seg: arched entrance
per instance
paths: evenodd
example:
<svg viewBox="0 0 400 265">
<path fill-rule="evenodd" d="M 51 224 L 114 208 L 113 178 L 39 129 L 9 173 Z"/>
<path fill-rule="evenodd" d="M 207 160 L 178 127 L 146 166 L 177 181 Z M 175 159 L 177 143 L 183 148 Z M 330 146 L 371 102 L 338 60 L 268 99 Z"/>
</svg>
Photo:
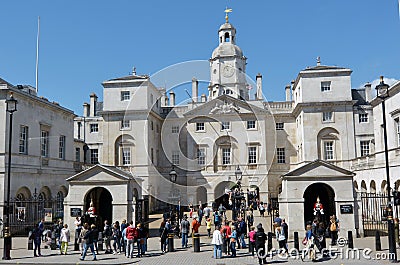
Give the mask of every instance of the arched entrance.
<svg viewBox="0 0 400 265">
<path fill-rule="evenodd" d="M 304 223 L 312 222 L 315 217 L 314 212 L 314 205 L 316 202 L 318 196 L 323 206 L 324 214 L 320 216 L 322 220 L 326 225 L 331 215 L 336 214 L 335 199 L 335 193 L 332 187 L 326 184 L 322 183 L 314 183 L 307 187 L 303 195 L 304 201 Z"/>
<path fill-rule="evenodd" d="M 106 189 L 102 187 L 96 187 L 87 192 L 85 196 L 85 205 L 84 212 L 86 213 L 90 206 L 90 202 L 93 201 L 93 205 L 96 210 L 95 214 L 98 216 L 98 220 L 95 222 L 97 222 L 99 226 L 104 220 L 108 220 L 110 224 L 113 223 L 112 216 L 112 208 L 113 210 L 112 203 L 112 196 L 110 192 Z M 101 228 L 102 226 L 98 227 Z"/>
<path fill-rule="evenodd" d="M 215 203 L 218 208 L 221 203 L 226 209 L 230 209 L 231 206 L 229 204 L 229 195 L 230 194 L 226 193 L 236 186 L 236 183 L 229 181 L 222 181 L 224 182 L 220 182 L 215 188 L 214 193 Z"/>
</svg>

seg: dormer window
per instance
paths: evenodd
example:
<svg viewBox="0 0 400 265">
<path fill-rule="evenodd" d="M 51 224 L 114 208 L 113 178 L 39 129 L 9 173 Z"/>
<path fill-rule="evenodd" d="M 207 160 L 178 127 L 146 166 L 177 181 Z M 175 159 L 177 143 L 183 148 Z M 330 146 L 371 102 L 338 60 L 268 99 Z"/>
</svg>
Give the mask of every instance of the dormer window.
<svg viewBox="0 0 400 265">
<path fill-rule="evenodd" d="M 224 36 L 225 38 L 225 42 L 230 42 L 230 37 L 228 32 L 226 32 Z"/>
</svg>

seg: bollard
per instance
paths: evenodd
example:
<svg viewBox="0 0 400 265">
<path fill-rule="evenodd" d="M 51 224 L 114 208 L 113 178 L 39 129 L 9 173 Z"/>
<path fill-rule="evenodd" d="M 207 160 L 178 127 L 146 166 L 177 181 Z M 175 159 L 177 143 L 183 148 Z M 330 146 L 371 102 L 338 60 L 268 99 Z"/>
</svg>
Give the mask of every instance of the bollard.
<svg viewBox="0 0 400 265">
<path fill-rule="evenodd" d="M 168 236 L 168 252 L 174 252 L 174 235 L 173 233 L 169 233 Z"/>
<path fill-rule="evenodd" d="M 55 231 L 52 231 L 51 236 L 51 242 L 50 246 L 51 250 L 56 250 L 57 246 L 56 247 L 56 242 Z"/>
<path fill-rule="evenodd" d="M 380 251 L 382 250 L 381 247 L 381 243 L 379 231 L 376 231 L 375 238 L 375 247 L 376 251 Z"/>
<path fill-rule="evenodd" d="M 200 235 L 196 233 L 196 234 L 193 235 L 193 240 L 194 252 L 200 252 Z"/>
<path fill-rule="evenodd" d="M 270 252 L 272 248 L 272 240 L 273 234 L 272 232 L 268 232 L 268 240 L 267 238 L 268 242 L 267 244 L 268 250 L 268 252 Z"/>
<path fill-rule="evenodd" d="M 353 249 L 354 247 L 353 238 L 352 231 L 349 230 L 348 233 L 348 238 L 347 242 L 348 244 L 348 248 Z"/>
<path fill-rule="evenodd" d="M 30 231 L 28 235 L 28 250 L 33 250 L 33 244 L 32 231 Z"/>
<path fill-rule="evenodd" d="M 297 230 L 295 233 L 294 231 L 294 248 L 299 251 L 299 238 Z"/>
</svg>

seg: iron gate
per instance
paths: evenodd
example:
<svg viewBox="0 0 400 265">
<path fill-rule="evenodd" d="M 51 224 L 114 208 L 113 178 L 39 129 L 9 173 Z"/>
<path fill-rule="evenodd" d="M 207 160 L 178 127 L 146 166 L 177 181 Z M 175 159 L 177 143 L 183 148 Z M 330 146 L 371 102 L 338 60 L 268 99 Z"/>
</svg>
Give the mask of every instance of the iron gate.
<svg viewBox="0 0 400 265">
<path fill-rule="evenodd" d="M 362 223 L 364 232 L 364 236 L 375 236 L 377 230 L 381 235 L 387 235 L 388 231 L 388 225 L 386 217 L 384 217 L 384 211 L 387 206 L 387 195 L 383 193 L 372 193 L 360 192 L 359 197 L 361 202 L 362 216 Z M 393 214 L 394 218 L 398 218 L 399 206 L 393 206 Z"/>
<path fill-rule="evenodd" d="M 54 198 L 47 199 L 39 195 L 27 199 L 18 197 L 10 199 L 10 228 L 12 236 L 27 236 L 29 232 L 37 225 L 42 218 L 45 218 L 45 223 L 50 224 L 54 221 L 59 219 L 63 219 L 64 214 L 64 210 L 63 203 L 64 199 L 61 195 Z"/>
</svg>

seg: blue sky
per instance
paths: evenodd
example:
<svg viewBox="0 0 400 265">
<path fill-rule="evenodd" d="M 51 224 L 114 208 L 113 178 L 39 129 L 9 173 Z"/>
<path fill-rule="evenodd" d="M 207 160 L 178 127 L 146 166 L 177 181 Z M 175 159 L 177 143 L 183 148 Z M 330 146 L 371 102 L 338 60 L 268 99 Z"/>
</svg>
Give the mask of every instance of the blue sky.
<svg viewBox="0 0 400 265">
<path fill-rule="evenodd" d="M 1 2 L 0 29 L 0 77 L 13 84 L 29 84 L 35 87 L 35 72 L 37 17 L 41 17 L 41 29 L 39 71 L 39 94 L 60 103 L 78 114 L 82 114 L 82 103 L 89 100 L 89 93 L 94 92 L 102 98 L 102 81 L 127 75 L 132 71 L 132 67 L 136 66 L 138 74 L 152 74 L 170 65 L 190 60 L 207 60 L 218 43 L 217 30 L 224 21 L 224 10 L 227 5 L 233 9 L 229 20 L 237 28 L 237 42 L 248 59 L 247 74 L 254 79 L 258 72 L 263 73 L 263 89 L 268 100 L 276 101 L 284 100 L 284 87 L 304 68 L 315 65 L 317 56 L 321 57 L 322 64 L 348 67 L 352 69 L 352 86 L 356 88 L 383 75 L 389 78 L 400 79 L 400 26 L 398 0 L 349 0 L 322 1 L 318 0 L 298 1 L 291 0 L 269 1 L 264 0 L 244 1 L 224 0 L 180 1 L 107 1 L 103 0 L 91 1 L 16 0 Z"/>
</svg>

